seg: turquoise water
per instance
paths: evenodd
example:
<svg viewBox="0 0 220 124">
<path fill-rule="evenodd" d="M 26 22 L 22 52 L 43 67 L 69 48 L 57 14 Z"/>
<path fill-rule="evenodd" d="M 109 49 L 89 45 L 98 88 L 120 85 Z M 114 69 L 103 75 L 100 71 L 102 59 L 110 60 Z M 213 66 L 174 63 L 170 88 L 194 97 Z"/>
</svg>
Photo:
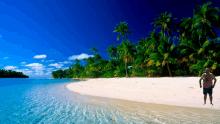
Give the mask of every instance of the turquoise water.
<svg viewBox="0 0 220 124">
<path fill-rule="evenodd" d="M 145 108 L 136 105 L 136 107 L 126 107 L 126 110 L 122 108 L 126 105 L 117 101 L 107 99 L 102 99 L 102 103 L 96 99 L 92 99 L 92 98 L 69 91 L 65 86 L 67 84 L 76 80 L 68 79 L 0 79 L 0 124 L 67 124 L 101 124 L 99 123 L 108 124 L 115 124 L 117 123 L 122 124 L 127 123 L 131 124 L 136 123 L 141 124 L 150 123 L 148 124 L 171 123 L 201 123 L 205 123 L 210 122 L 210 118 L 213 122 L 217 122 L 220 116 L 205 115 L 206 118 L 202 120 L 200 115 L 196 113 L 191 113 L 190 116 L 185 114 L 181 114 L 183 111 L 175 111 L 175 113 L 168 113 L 155 111 Z"/>
</svg>

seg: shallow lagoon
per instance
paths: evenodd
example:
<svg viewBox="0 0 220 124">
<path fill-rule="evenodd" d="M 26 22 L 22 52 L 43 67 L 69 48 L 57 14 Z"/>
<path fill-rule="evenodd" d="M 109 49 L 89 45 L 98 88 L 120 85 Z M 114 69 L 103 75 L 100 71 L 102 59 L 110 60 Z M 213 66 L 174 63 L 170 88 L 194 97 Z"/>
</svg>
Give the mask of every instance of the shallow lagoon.
<svg viewBox="0 0 220 124">
<path fill-rule="evenodd" d="M 34 123 L 51 124 L 49 123 L 82 124 L 82 123 L 89 124 L 108 123 L 112 124 L 117 123 L 185 123 L 220 123 L 220 112 L 215 110 L 203 109 L 199 109 L 183 107 L 177 107 L 165 105 L 151 104 L 141 103 L 128 101 L 97 97 L 86 96 L 76 93 L 69 91 L 64 85 L 77 80 L 65 79 L 0 79 L 0 123 L 6 124 L 11 123 L 15 124 L 20 123 Z"/>
</svg>

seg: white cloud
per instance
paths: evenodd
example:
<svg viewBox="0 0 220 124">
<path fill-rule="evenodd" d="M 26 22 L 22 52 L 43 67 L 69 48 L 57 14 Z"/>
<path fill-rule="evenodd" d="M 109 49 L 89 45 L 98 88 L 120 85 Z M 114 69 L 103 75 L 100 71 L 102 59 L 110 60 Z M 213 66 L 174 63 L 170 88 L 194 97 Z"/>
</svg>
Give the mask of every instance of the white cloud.
<svg viewBox="0 0 220 124">
<path fill-rule="evenodd" d="M 5 66 L 4 69 L 9 70 L 13 70 L 18 67 L 16 66 Z"/>
<path fill-rule="evenodd" d="M 63 61 L 65 62 L 60 62 L 58 63 L 65 64 L 69 64 L 70 63 L 71 64 L 73 62 L 69 61 Z"/>
<path fill-rule="evenodd" d="M 47 71 L 51 71 L 55 68 L 46 68 Z"/>
<path fill-rule="evenodd" d="M 48 71 L 48 72 L 44 74 L 46 75 L 51 75 L 52 73 L 52 71 Z"/>
<path fill-rule="evenodd" d="M 55 66 L 57 68 L 62 68 L 63 64 L 54 63 L 49 65 L 50 66 Z"/>
<path fill-rule="evenodd" d="M 45 62 L 53 62 L 55 60 L 48 60 Z"/>
<path fill-rule="evenodd" d="M 46 72 L 45 75 L 51 75 L 52 73 L 53 70 L 54 72 L 54 68 L 46 68 Z"/>
<path fill-rule="evenodd" d="M 69 67 L 64 67 L 63 70 L 69 69 Z"/>
<path fill-rule="evenodd" d="M 44 60 L 41 60 L 41 62 L 44 62 Z"/>
<path fill-rule="evenodd" d="M 29 76 L 33 74 L 33 71 L 32 71 L 28 69 L 15 69 L 15 71 L 19 72 L 23 72 L 22 73 Z"/>
<path fill-rule="evenodd" d="M 31 67 L 42 66 L 42 64 L 38 63 L 33 63 L 25 65 L 26 66 Z"/>
<path fill-rule="evenodd" d="M 26 62 L 21 62 L 21 64 L 26 64 Z"/>
<path fill-rule="evenodd" d="M 80 59 L 78 60 L 82 59 L 90 57 L 90 56 L 93 57 L 95 55 L 90 55 L 83 53 L 79 55 L 76 55 L 70 56 L 68 60 L 71 60 Z"/>
<path fill-rule="evenodd" d="M 38 75 L 43 75 L 44 74 L 45 66 L 39 63 L 30 63 L 32 64 L 28 64 L 24 66 L 29 67 L 34 70 L 35 74 Z"/>
<path fill-rule="evenodd" d="M 36 55 L 32 58 L 39 59 L 43 59 L 47 57 L 44 53 L 43 55 Z"/>
<path fill-rule="evenodd" d="M 50 76 L 49 77 L 53 75 L 51 75 L 52 71 L 56 70 L 53 68 L 46 68 L 46 66 L 42 64 L 38 63 L 31 63 L 29 64 L 23 65 L 30 68 L 16 69 L 14 70 L 18 72 L 23 72 L 23 74 L 25 74 L 31 77 L 43 77 L 48 76 L 46 77 Z"/>
<path fill-rule="evenodd" d="M 2 59 L 8 59 L 10 57 L 5 57 Z"/>
</svg>

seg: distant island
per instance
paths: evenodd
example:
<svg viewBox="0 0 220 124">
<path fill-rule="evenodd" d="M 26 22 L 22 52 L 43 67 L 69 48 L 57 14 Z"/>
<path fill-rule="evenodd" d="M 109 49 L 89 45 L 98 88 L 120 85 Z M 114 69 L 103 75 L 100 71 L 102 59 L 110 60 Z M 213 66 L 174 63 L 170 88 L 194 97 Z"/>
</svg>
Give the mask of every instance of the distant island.
<svg viewBox="0 0 220 124">
<path fill-rule="evenodd" d="M 29 78 L 29 76 L 25 75 L 21 72 L 17 72 L 12 70 L 6 70 L 0 69 L 0 78 Z"/>
</svg>

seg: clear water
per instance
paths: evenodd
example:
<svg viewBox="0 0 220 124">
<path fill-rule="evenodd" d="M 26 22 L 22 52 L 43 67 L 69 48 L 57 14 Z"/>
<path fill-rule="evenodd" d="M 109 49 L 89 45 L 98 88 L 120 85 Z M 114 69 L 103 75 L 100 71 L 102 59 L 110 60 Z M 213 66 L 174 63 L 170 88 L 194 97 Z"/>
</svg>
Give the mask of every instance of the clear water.
<svg viewBox="0 0 220 124">
<path fill-rule="evenodd" d="M 220 114 L 217 110 L 215 114 L 199 114 L 195 112 L 192 112 L 181 109 L 175 109 L 171 112 L 161 111 L 156 111 L 145 107 L 135 102 L 129 102 L 127 101 L 104 98 L 91 97 L 82 95 L 70 91 L 64 86 L 67 84 L 76 81 L 69 79 L 0 79 L 0 124 L 68 124 L 112 124 L 134 124 L 153 124 L 166 123 L 170 124 L 175 123 L 219 123 Z"/>
</svg>

